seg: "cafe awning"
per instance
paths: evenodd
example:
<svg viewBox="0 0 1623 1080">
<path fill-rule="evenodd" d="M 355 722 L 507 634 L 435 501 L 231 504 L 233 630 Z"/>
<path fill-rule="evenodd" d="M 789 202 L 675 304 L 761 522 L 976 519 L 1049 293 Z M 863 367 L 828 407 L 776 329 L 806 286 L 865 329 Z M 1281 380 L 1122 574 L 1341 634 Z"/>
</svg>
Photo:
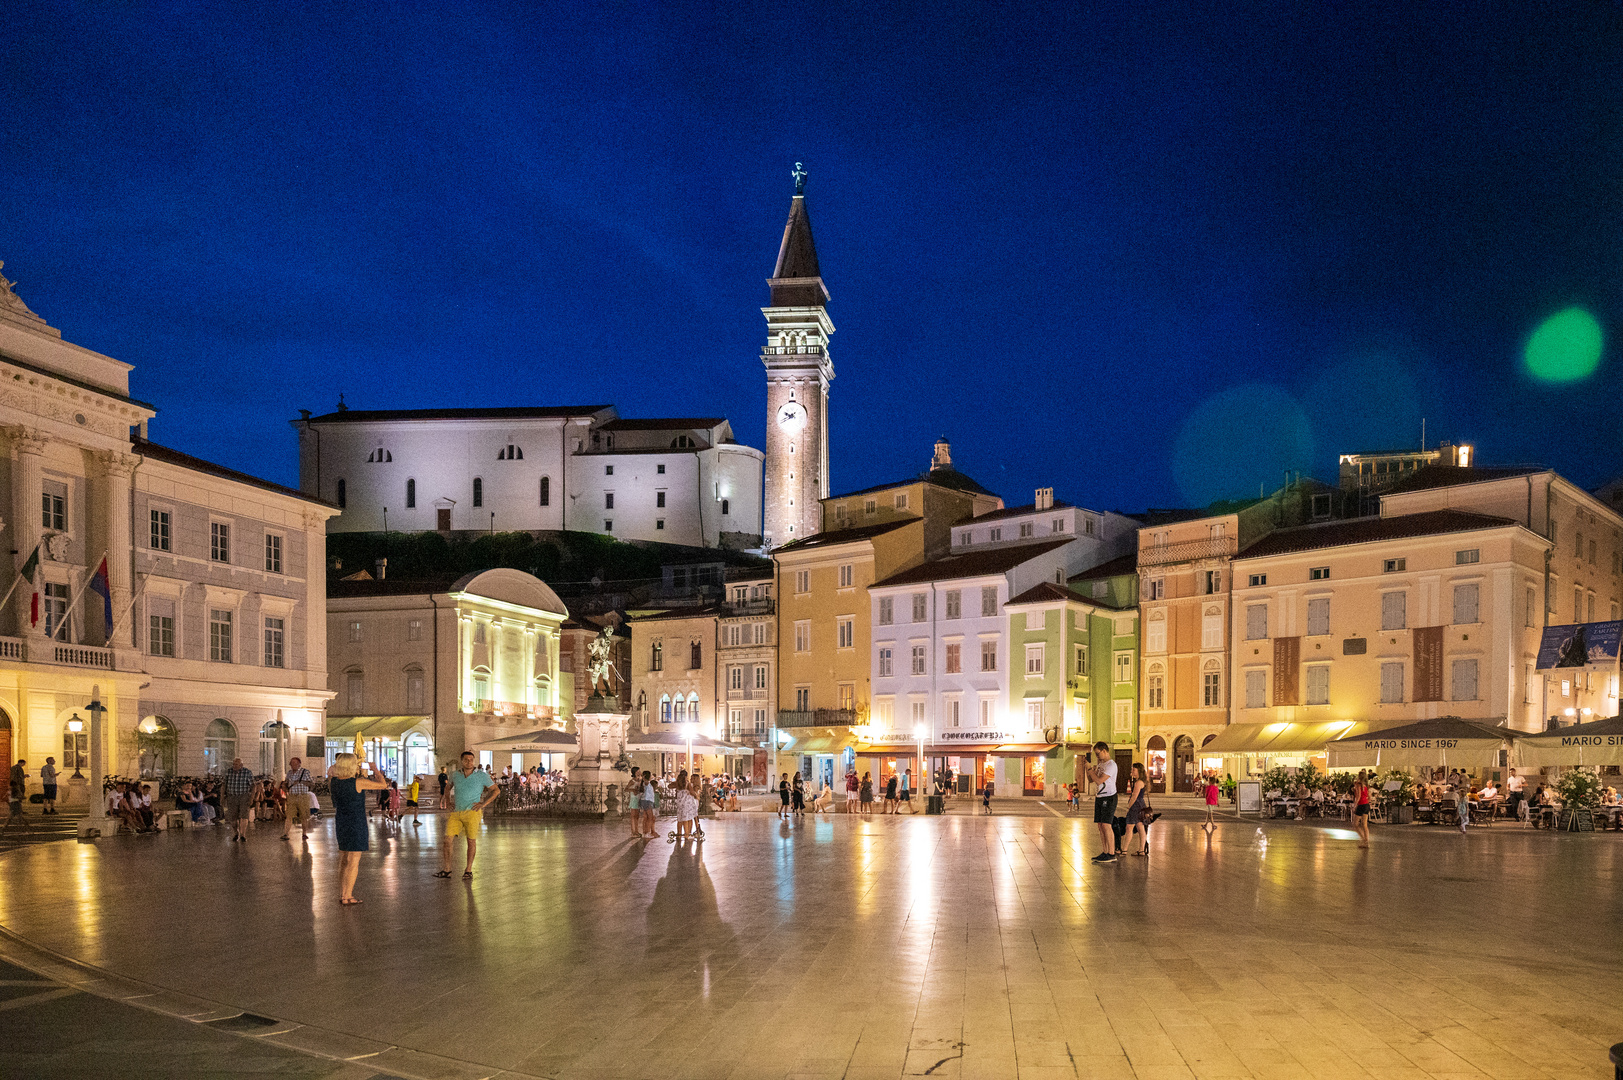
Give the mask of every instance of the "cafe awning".
<svg viewBox="0 0 1623 1080">
<path fill-rule="evenodd" d="M 367 741 L 382 739 L 396 739 L 413 728 L 429 720 L 428 716 L 415 715 L 411 716 L 366 716 L 329 718 L 324 738 L 335 739 L 353 739 L 358 736 Z"/>
<path fill-rule="evenodd" d="M 1262 753 L 1264 748 L 1280 734 L 1283 729 L 1292 725 L 1283 723 L 1268 724 L 1230 724 L 1220 732 L 1210 742 L 1199 748 L 1198 753 L 1204 756 L 1228 754 Z"/>
<path fill-rule="evenodd" d="M 578 749 L 578 739 L 576 735 L 561 730 L 548 728 L 519 735 L 508 736 L 475 744 L 472 748 L 479 751 L 518 753 L 562 753 Z"/>
<path fill-rule="evenodd" d="M 1518 762 L 1526 767 L 1623 765 L 1623 715 L 1534 734 L 1522 734 L 1516 741 Z"/>
<path fill-rule="evenodd" d="M 791 741 L 781 747 L 781 752 L 793 754 L 838 754 L 855 744 L 855 737 L 848 732 L 837 734 L 796 734 Z"/>
<path fill-rule="evenodd" d="M 628 736 L 624 749 L 634 752 L 671 752 L 686 753 L 690 745 L 694 754 L 727 755 L 740 755 L 753 754 L 753 747 L 732 744 L 704 735 L 694 735 L 691 740 L 681 733 L 674 731 L 656 731 Z"/>
<path fill-rule="evenodd" d="M 1329 767 L 1354 768 L 1408 767 L 1412 766 L 1490 768 L 1498 764 L 1499 752 L 1522 733 L 1485 722 L 1469 721 L 1454 717 L 1442 717 L 1390 728 L 1361 732 L 1328 744 Z"/>
</svg>

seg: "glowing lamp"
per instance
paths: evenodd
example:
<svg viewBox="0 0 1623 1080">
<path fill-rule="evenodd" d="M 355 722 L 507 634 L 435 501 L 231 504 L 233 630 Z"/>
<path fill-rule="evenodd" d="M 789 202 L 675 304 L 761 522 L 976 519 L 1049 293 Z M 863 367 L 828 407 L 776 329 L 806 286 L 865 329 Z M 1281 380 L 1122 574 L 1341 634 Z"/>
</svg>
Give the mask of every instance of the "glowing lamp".
<svg viewBox="0 0 1623 1080">
<path fill-rule="evenodd" d="M 68 730 L 74 734 L 78 734 L 82 732 L 84 727 L 83 721 L 75 714 L 67 723 Z"/>
</svg>

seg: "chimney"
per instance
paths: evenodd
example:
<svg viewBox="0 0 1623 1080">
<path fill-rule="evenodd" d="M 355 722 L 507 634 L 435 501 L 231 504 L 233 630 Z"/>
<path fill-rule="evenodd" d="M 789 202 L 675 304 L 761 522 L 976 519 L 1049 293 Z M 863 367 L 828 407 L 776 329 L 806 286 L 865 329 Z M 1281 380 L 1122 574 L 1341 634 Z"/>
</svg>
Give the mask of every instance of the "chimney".
<svg viewBox="0 0 1623 1080">
<path fill-rule="evenodd" d="M 934 443 L 934 452 L 931 464 L 931 472 L 940 469 L 950 469 L 952 465 L 950 454 L 950 444 L 944 434 Z"/>
<path fill-rule="evenodd" d="M 1039 511 L 1051 509 L 1053 505 L 1053 487 L 1039 488 L 1035 490 L 1034 508 Z"/>
<path fill-rule="evenodd" d="M 387 561 L 387 557 L 380 557 L 375 560 L 376 576 L 376 580 L 382 581 L 386 578 Z"/>
</svg>

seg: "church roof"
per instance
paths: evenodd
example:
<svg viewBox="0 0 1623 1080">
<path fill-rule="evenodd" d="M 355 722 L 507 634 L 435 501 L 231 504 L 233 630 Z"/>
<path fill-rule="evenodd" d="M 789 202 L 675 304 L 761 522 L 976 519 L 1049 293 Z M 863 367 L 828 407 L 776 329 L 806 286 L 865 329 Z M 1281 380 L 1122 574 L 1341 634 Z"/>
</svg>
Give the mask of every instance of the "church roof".
<svg viewBox="0 0 1623 1080">
<path fill-rule="evenodd" d="M 346 409 L 310 417 L 308 423 L 337 423 L 406 420 L 475 419 L 588 418 L 612 409 L 611 405 L 588 405 L 584 406 L 464 408 L 385 410 L 368 410 Z"/>
<path fill-rule="evenodd" d="M 949 466 L 927 470 L 916 475 L 899 481 L 875 485 L 829 497 L 836 500 L 907 486 L 918 483 L 930 483 L 944 488 L 993 497 L 998 497 L 970 477 Z"/>
<path fill-rule="evenodd" d="M 724 417 L 699 417 L 695 418 L 659 418 L 637 419 L 618 418 L 599 425 L 598 431 L 656 431 L 699 430 L 715 428 L 727 422 Z"/>
<path fill-rule="evenodd" d="M 813 307 L 825 305 L 830 297 L 821 277 L 811 226 L 803 195 L 796 194 L 793 198 L 773 274 L 769 281 L 772 307 Z"/>
</svg>

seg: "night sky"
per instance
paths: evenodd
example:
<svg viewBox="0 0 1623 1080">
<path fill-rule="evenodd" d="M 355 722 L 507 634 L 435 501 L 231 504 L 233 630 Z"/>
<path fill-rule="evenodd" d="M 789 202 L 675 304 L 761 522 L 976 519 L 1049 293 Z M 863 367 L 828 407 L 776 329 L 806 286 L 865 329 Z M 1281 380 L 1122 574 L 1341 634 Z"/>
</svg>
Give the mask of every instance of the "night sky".
<svg viewBox="0 0 1623 1080">
<path fill-rule="evenodd" d="M 1483 463 L 1546 462 L 1587 486 L 1623 473 L 1623 6 L 1615 3 L 1466 5 L 1363 4 L 1199 5 L 461 4 L 293 4 L 13 3 L 0 38 L 0 256 L 21 297 L 72 341 L 134 364 L 133 395 L 159 405 L 153 439 L 281 482 L 296 483 L 296 410 L 453 406 L 615 403 L 623 416 L 728 415 L 741 442 L 760 446 L 765 422 L 761 308 L 789 203 L 794 161 L 809 169 L 808 201 L 834 318 L 831 459 L 835 493 L 917 473 L 944 432 L 962 469 L 1016 504 L 1040 484 L 1096 509 L 1188 505 L 1274 486 L 1293 467 L 1333 481 L 1338 451 L 1417 446 L 1421 435 L 1474 442 Z M 1531 375 L 1524 352 L 1543 320 L 1576 306 L 1597 321 L 1605 341 L 1593 374 L 1563 381 Z"/>
</svg>

